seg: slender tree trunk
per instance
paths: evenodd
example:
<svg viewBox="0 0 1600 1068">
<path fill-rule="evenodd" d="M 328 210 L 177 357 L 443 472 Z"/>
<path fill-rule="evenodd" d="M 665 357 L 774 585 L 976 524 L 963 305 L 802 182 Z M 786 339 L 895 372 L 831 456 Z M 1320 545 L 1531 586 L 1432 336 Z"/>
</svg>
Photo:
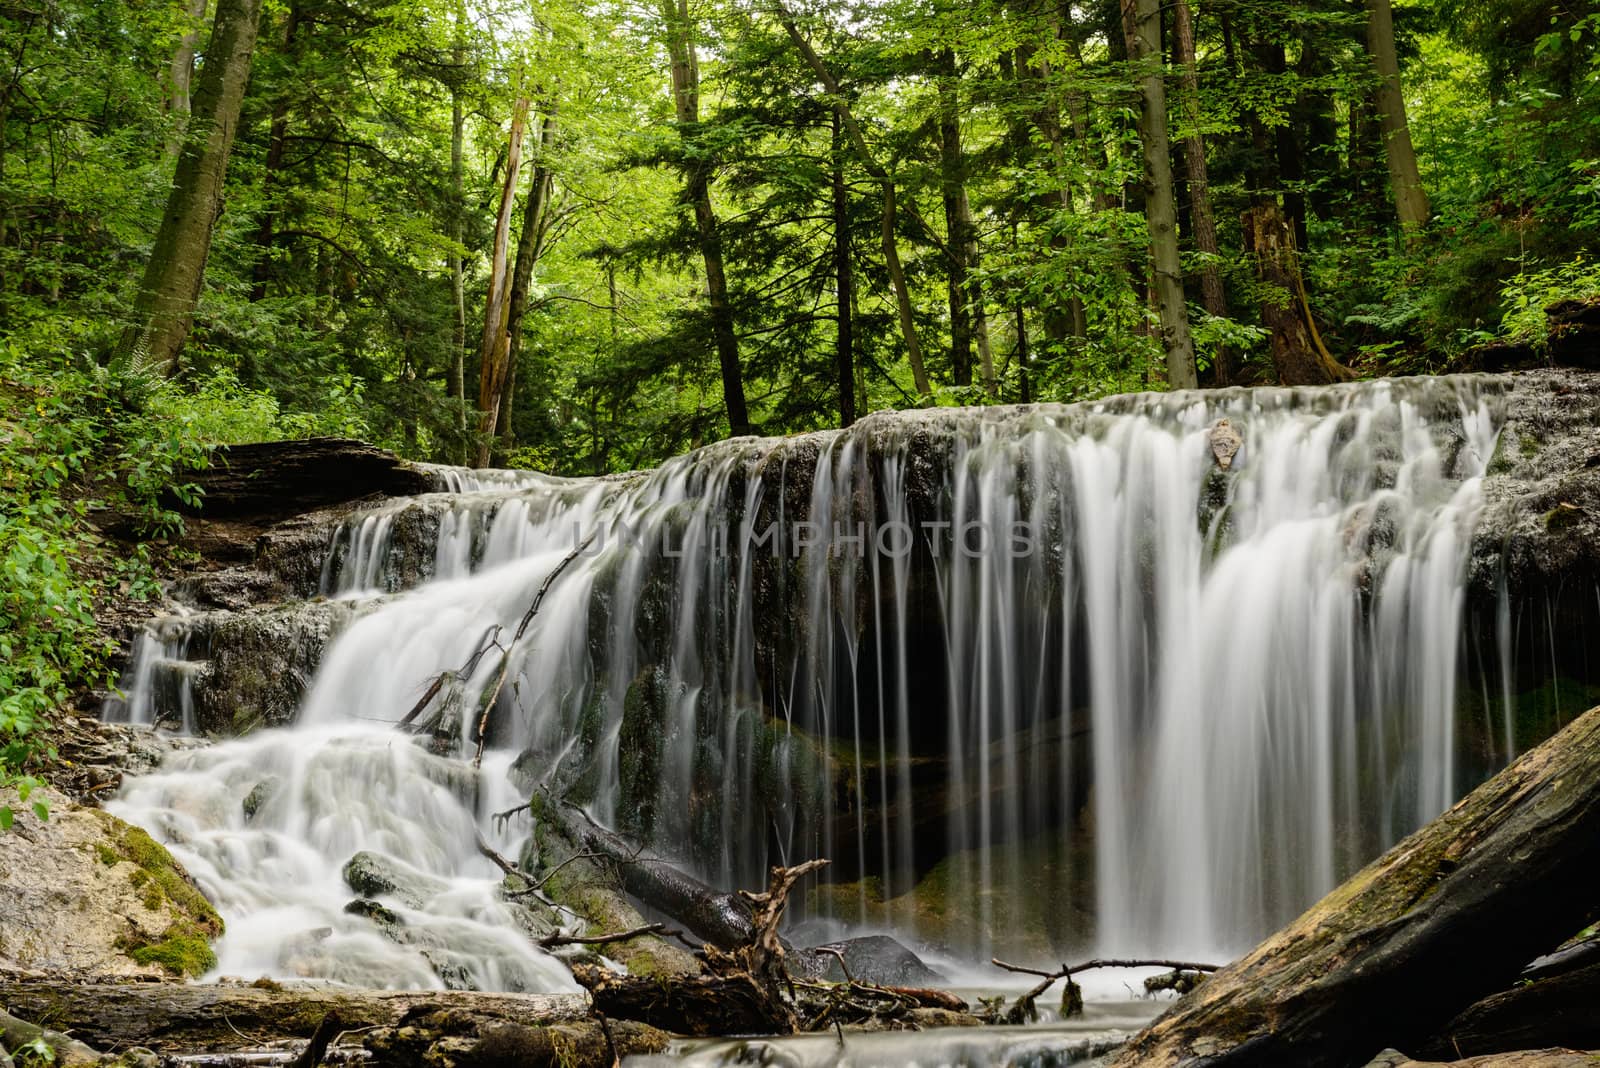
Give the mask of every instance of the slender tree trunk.
<svg viewBox="0 0 1600 1068">
<path fill-rule="evenodd" d="M 275 229 L 279 208 L 275 201 L 280 183 L 279 177 L 287 149 L 287 135 L 289 111 L 289 94 L 286 88 L 273 102 L 269 126 L 268 147 L 263 169 L 264 204 L 258 221 L 256 234 L 257 258 L 252 268 L 251 303 L 265 298 L 273 271 L 272 256 Z M 300 3 L 290 3 L 283 30 L 282 49 L 286 55 L 293 56 L 301 18 Z"/>
<path fill-rule="evenodd" d="M 156 368 L 169 376 L 177 370 L 179 354 L 188 337 L 201 290 L 214 226 L 223 208 L 223 183 L 249 77 L 261 10 L 261 0 L 219 0 L 205 62 L 194 97 L 193 109 L 168 200 L 135 305 L 135 321 L 119 343 L 117 356 L 136 368 Z"/>
<path fill-rule="evenodd" d="M 1048 242 L 1053 254 L 1066 255 L 1072 242 L 1061 226 L 1055 225 L 1051 217 L 1064 213 L 1070 215 L 1074 210 L 1072 187 L 1066 176 L 1067 157 L 1064 132 L 1058 107 L 1049 90 L 1051 68 L 1048 59 L 1036 59 L 1037 51 L 1030 43 L 1017 47 L 1015 60 L 1017 84 L 1039 102 L 1032 115 L 1033 124 L 1049 148 L 1050 162 L 1056 173 L 1056 188 L 1037 194 L 1033 200 L 1034 208 L 1045 216 L 1049 233 Z M 1081 297 L 1076 292 L 1065 295 L 1065 308 L 1055 299 L 1043 309 L 1042 323 L 1047 339 L 1060 348 L 1068 337 L 1083 338 L 1087 335 L 1086 311 Z M 1054 36 L 1061 37 L 1065 31 L 1059 17 L 1052 13 L 1050 20 Z M 1081 94 L 1073 93 L 1074 105 L 1083 107 Z M 1028 140 L 1025 135 L 1019 138 L 1019 150 L 1027 147 Z"/>
<path fill-rule="evenodd" d="M 849 201 L 844 169 L 844 136 L 841 118 L 836 107 L 832 121 L 832 204 L 836 301 L 836 371 L 839 400 L 840 427 L 850 426 L 856 420 L 856 409 L 853 336 L 854 275 L 850 246 Z"/>
<path fill-rule="evenodd" d="M 499 414 L 501 398 L 509 372 L 509 340 L 507 330 L 509 306 L 508 252 L 510 224 L 521 161 L 522 143 L 530 99 L 519 94 L 513 109 L 501 199 L 493 238 L 490 275 L 485 306 L 483 329 L 479 352 L 480 372 L 478 406 L 480 421 L 476 460 L 477 466 L 486 466 L 489 462 Z"/>
<path fill-rule="evenodd" d="M 1199 88 L 1193 22 L 1187 0 L 1175 0 L 1174 11 L 1175 59 L 1182 69 L 1182 88 L 1181 101 L 1184 123 L 1188 128 L 1183 144 L 1190 202 L 1193 239 L 1196 250 L 1206 258 L 1200 272 L 1203 303 L 1208 313 L 1218 317 L 1227 317 L 1228 309 L 1218 258 L 1220 252 L 1210 195 L 1204 141 L 1199 128 L 1200 117 Z M 1215 383 L 1220 386 L 1232 385 L 1236 377 L 1235 358 L 1226 346 L 1221 346 L 1213 363 Z"/>
<path fill-rule="evenodd" d="M 1413 231 L 1425 225 L 1430 215 L 1428 199 L 1421 180 L 1418 163 L 1407 120 L 1396 50 L 1390 0 L 1368 0 L 1367 43 L 1379 76 L 1376 101 L 1381 122 L 1391 187 L 1400 224 L 1404 230 Z"/>
<path fill-rule="evenodd" d="M 449 235 L 452 243 L 449 255 L 454 316 L 452 334 L 452 349 L 447 381 L 447 396 L 457 402 L 457 430 L 461 443 L 459 457 L 461 463 L 466 461 L 467 428 L 465 382 L 466 315 L 463 254 L 462 250 L 464 203 L 463 174 L 464 111 L 461 93 L 466 50 L 458 37 L 452 55 L 453 72 L 450 88 L 452 111 L 451 167 Z M 465 11 L 457 7 L 458 36 L 465 21 Z"/>
<path fill-rule="evenodd" d="M 717 220 L 710 197 L 709 163 L 697 158 L 687 165 L 686 199 L 692 204 L 706 279 L 710 316 L 723 387 L 725 407 L 731 436 L 744 436 L 753 432 L 746 401 L 733 314 Z M 676 4 L 663 4 L 662 12 L 667 28 L 675 113 L 682 137 L 693 136 L 693 129 L 699 122 L 699 78 L 697 50 L 688 0 L 676 0 Z"/>
<path fill-rule="evenodd" d="M 556 118 L 554 105 L 547 109 L 541 128 L 538 159 L 526 198 L 509 298 L 507 328 L 508 343 L 507 380 L 503 391 L 499 420 L 502 439 L 508 449 L 515 441 L 512 423 L 515 385 L 522 347 L 522 325 L 527 309 L 533 273 L 542 254 L 551 182 L 548 155 L 554 138 Z"/>
<path fill-rule="evenodd" d="M 1193 347 L 1187 320 L 1179 253 L 1160 42 L 1160 0 L 1121 0 L 1131 60 L 1138 69 L 1140 100 L 1140 128 L 1145 168 L 1146 217 L 1152 246 L 1154 288 L 1169 385 L 1175 389 L 1195 388 L 1198 383 Z"/>
<path fill-rule="evenodd" d="M 966 197 L 962 173 L 959 112 L 954 55 L 949 49 L 942 49 L 938 57 L 938 138 L 941 196 L 945 218 L 948 249 L 946 260 L 947 290 L 950 321 L 950 345 L 953 381 L 956 386 L 969 386 L 972 381 L 973 334 L 967 291 L 967 249 L 970 212 L 964 211 Z"/>
<path fill-rule="evenodd" d="M 191 110 L 190 94 L 196 50 L 208 5 L 208 0 L 187 0 L 185 15 L 187 20 L 170 62 L 166 88 L 167 92 L 165 106 L 169 114 L 180 116 L 167 143 L 167 153 L 175 158 L 182 149 L 184 127 Z"/>
<path fill-rule="evenodd" d="M 941 53 L 939 63 L 941 189 L 946 222 L 949 297 L 952 327 L 952 360 L 957 385 L 971 385 L 973 347 L 977 347 L 979 380 L 990 398 L 996 393 L 993 359 L 978 272 L 981 265 L 977 233 L 965 184 L 966 163 L 961 138 L 959 92 L 954 55 L 948 48 Z"/>
<path fill-rule="evenodd" d="M 921 397 L 931 398 L 932 392 L 921 349 L 905 274 L 899 257 L 895 226 L 896 212 L 896 190 L 892 176 L 878 163 L 871 152 L 862 129 L 844 100 L 841 88 L 808 40 L 800 32 L 796 24 L 780 7 L 780 17 L 787 34 L 828 94 L 836 100 L 837 112 L 866 170 L 880 184 L 883 199 L 882 242 L 887 269 L 895 295 L 898 315 L 916 388 Z"/>
</svg>

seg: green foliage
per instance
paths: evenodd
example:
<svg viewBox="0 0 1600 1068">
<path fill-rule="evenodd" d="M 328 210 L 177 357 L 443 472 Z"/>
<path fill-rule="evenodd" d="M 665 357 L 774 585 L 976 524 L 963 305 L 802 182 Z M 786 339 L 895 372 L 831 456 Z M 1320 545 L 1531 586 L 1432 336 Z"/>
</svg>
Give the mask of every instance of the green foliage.
<svg viewBox="0 0 1600 1068">
<path fill-rule="evenodd" d="M 785 5 L 840 86 L 829 98 L 770 9 L 705 0 L 680 27 L 670 5 L 627 9 L 586 0 L 540 0 L 521 14 L 487 0 L 303 0 L 267 6 L 193 330 L 174 387 L 119 382 L 117 404 L 161 417 L 172 435 L 151 459 L 123 450 L 109 457 L 138 499 L 151 500 L 180 441 L 219 443 L 314 434 L 358 435 L 414 457 L 461 462 L 475 440 L 477 359 L 512 107 L 522 89 L 537 85 L 511 221 L 513 253 L 535 170 L 551 177 L 497 461 L 584 474 L 648 465 L 726 434 L 700 223 L 684 192 L 695 175 L 707 182 L 753 420 L 768 434 L 835 426 L 844 391 L 862 414 L 887 407 L 1075 400 L 1165 384 L 1148 298 L 1148 236 L 1133 84 L 1116 6 L 934 1 Z M 1585 276 L 1555 267 L 1600 257 L 1600 17 L 1591 4 L 1526 0 L 1409 0 L 1395 9 L 1402 83 L 1432 220 L 1420 235 L 1397 234 L 1361 4 L 1240 0 L 1212 10 L 1195 3 L 1197 92 L 1168 70 L 1174 160 L 1187 175 L 1188 136 L 1202 137 L 1218 250 L 1200 252 L 1191 203 L 1178 195 L 1191 324 L 1202 366 L 1224 352 L 1243 361 L 1244 380 L 1271 380 L 1254 269 L 1236 220 L 1264 196 L 1298 221 L 1310 304 L 1332 351 L 1365 373 L 1431 372 L 1497 332 L 1537 329 L 1535 302 L 1582 290 Z M 0 330 L 24 352 L 105 355 L 123 334 L 172 176 L 176 119 L 163 86 L 187 17 L 179 0 L 49 0 L 0 12 Z M 899 203 L 893 231 L 935 396 L 917 397 L 883 251 L 881 166 Z M 676 121 L 667 41 L 685 33 L 698 53 L 698 121 Z M 996 389 L 961 384 L 958 319 L 981 317 L 993 359 Z M 951 295 L 952 192 L 966 196 L 976 239 L 968 293 Z M 839 248 L 851 262 L 854 381 L 838 382 Z M 1221 272 L 1227 308 L 1201 313 L 1200 267 Z M 834 104 L 851 108 L 875 166 L 835 126 Z"/>
<path fill-rule="evenodd" d="M 1587 298 L 1600 297 L 1600 264 L 1579 256 L 1570 261 L 1538 270 L 1519 273 L 1502 287 L 1500 304 L 1505 309 L 1502 321 L 1502 330 L 1506 336 L 1542 345 L 1547 334 L 1546 307 L 1563 298 Z"/>
<path fill-rule="evenodd" d="M 24 772 L 32 757 L 50 755 L 39 751 L 37 738 L 51 711 L 65 701 L 74 685 L 106 681 L 105 660 L 110 651 L 95 625 L 95 602 L 109 586 L 126 584 L 131 594 L 152 594 L 156 588 L 146 548 L 115 561 L 106 558 L 88 517 L 115 508 L 145 537 L 164 537 L 182 528 L 172 502 L 197 503 L 197 490 L 183 476 L 203 461 L 206 450 L 184 417 L 159 402 L 177 387 L 84 364 L 65 356 L 23 350 L 15 337 L 0 342 L 0 785 L 15 785 L 24 801 L 37 782 Z M 0 827 L 10 826 L 12 811 L 0 806 Z"/>
</svg>

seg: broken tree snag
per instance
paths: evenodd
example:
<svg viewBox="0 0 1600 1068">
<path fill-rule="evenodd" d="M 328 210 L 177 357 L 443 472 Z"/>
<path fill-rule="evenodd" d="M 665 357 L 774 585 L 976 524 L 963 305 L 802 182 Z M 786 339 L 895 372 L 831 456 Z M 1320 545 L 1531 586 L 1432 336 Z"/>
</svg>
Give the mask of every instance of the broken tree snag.
<svg viewBox="0 0 1600 1068">
<path fill-rule="evenodd" d="M 740 896 L 752 906 L 753 939 L 739 951 L 746 969 L 775 997 L 780 996 L 780 984 L 788 979 L 784 963 L 785 947 L 778 933 L 789 895 L 800 879 L 828 864 L 827 859 L 814 859 L 792 867 L 775 867 L 771 869 L 768 890 L 761 893 L 741 892 Z M 838 956 L 843 965 L 843 953 Z"/>
<path fill-rule="evenodd" d="M 1269 330 L 1271 355 L 1280 386 L 1329 384 L 1353 379 L 1354 374 L 1335 360 L 1324 345 L 1311 315 L 1292 229 L 1275 201 L 1269 199 L 1245 211 L 1241 217 L 1246 251 L 1254 256 L 1258 281 L 1264 286 L 1261 302 L 1262 322 Z"/>
<path fill-rule="evenodd" d="M 1239 961 L 1220 971 L 1132 1040 L 1112 1061 L 1113 1068 L 1156 1068 L 1203 1062 L 1210 1068 L 1293 1065 L 1314 1068 L 1363 1064 L 1382 1049 L 1421 1050 L 1473 1001 L 1510 986 L 1528 961 L 1560 944 L 1583 925 L 1594 905 L 1593 874 L 1600 862 L 1600 709 L 1590 710 L 1361 871 Z"/>
</svg>

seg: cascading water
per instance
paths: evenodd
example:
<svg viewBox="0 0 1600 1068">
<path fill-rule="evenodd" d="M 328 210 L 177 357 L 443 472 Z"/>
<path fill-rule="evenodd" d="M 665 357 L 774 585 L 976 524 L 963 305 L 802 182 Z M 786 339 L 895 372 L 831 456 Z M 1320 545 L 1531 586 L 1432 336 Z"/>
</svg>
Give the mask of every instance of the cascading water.
<svg viewBox="0 0 1600 1068">
<path fill-rule="evenodd" d="M 123 791 L 121 810 L 171 839 L 229 921 L 222 971 L 319 974 L 383 985 L 462 973 L 472 985 L 565 988 L 565 973 L 514 935 L 491 889 L 497 873 L 471 847 L 474 828 L 510 853 L 526 830 L 487 818 L 539 782 L 722 885 L 758 885 L 769 862 L 831 856 L 845 890 L 819 895 L 815 907 L 985 956 L 1002 939 L 1164 954 L 1234 953 L 1297 911 L 1359 863 L 1441 810 L 1510 749 L 1510 730 L 1458 736 L 1455 699 L 1466 559 L 1498 430 L 1494 381 L 1462 378 L 1335 387 L 1127 397 L 1093 405 L 876 415 L 843 432 L 722 442 L 639 475 L 593 480 L 447 471 L 451 490 L 352 517 L 332 539 L 323 592 L 380 597 L 331 644 L 292 728 L 184 753 Z M 430 877 L 435 893 L 412 910 L 413 945 L 381 941 L 363 917 L 346 913 L 338 869 L 358 849 L 387 854 Z M 472 661 L 487 639 L 507 644 L 535 593 L 559 567 L 488 718 L 484 770 L 430 755 L 389 729 L 440 672 L 455 672 L 427 713 L 469 753 L 479 744 L 478 698 L 497 671 L 498 650 Z M 426 517 L 431 544 L 410 547 L 413 568 L 388 566 L 406 512 Z M 1211 427 L 1225 416 L 1244 440 L 1228 471 L 1211 457 Z M 363 951 L 307 949 L 306 932 L 319 932 Z M 1019 895 L 1047 914 L 1038 931 L 1023 923 Z M 270 780 L 270 799 L 247 814 L 243 802 Z"/>
</svg>

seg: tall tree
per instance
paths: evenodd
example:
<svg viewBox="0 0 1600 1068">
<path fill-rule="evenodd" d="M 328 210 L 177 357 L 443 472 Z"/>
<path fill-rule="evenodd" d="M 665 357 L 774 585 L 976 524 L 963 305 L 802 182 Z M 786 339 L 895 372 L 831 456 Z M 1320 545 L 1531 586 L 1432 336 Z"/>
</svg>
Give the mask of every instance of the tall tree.
<svg viewBox="0 0 1600 1068">
<path fill-rule="evenodd" d="M 556 129 L 556 108 L 552 103 L 546 107 L 538 141 L 539 153 L 525 201 L 524 212 L 509 294 L 507 322 L 508 351 L 506 376 L 498 422 L 502 437 L 508 448 L 514 441 L 512 418 L 515 388 L 523 340 L 523 321 L 527 311 L 533 274 L 543 250 L 552 178 L 549 156 Z"/>
<path fill-rule="evenodd" d="M 1152 249 L 1153 287 L 1169 384 L 1176 389 L 1195 388 L 1198 380 L 1192 340 L 1187 319 L 1178 242 L 1176 204 L 1172 176 L 1161 45 L 1160 0 L 1121 0 L 1130 60 L 1136 71 L 1140 100 L 1140 131 L 1144 164 L 1145 212 Z"/>
<path fill-rule="evenodd" d="M 177 371 L 179 354 L 189 335 L 202 286 L 215 223 L 222 211 L 224 182 L 250 72 L 261 12 L 261 0 L 219 0 L 176 172 L 135 305 L 133 324 L 125 331 L 116 355 L 133 366 L 155 368 L 169 375 Z"/>
<path fill-rule="evenodd" d="M 739 437 L 753 432 L 748 409 L 718 221 L 710 196 L 710 161 L 702 153 L 687 153 L 685 197 L 692 206 L 705 277 L 713 334 L 717 352 L 730 434 Z M 682 137 L 692 138 L 700 121 L 700 74 L 694 21 L 687 0 L 664 0 L 660 10 L 666 29 L 675 115 Z"/>
<path fill-rule="evenodd" d="M 1204 139 L 1201 130 L 1200 92 L 1193 20 L 1187 0 L 1174 0 L 1174 49 L 1176 62 L 1181 68 L 1181 106 L 1185 135 L 1183 139 L 1184 160 L 1190 204 L 1190 217 L 1194 246 L 1203 258 L 1200 273 L 1203 305 L 1211 316 L 1227 317 L 1228 308 L 1220 267 L 1220 252 L 1211 200 Z M 1218 386 L 1232 385 L 1237 373 L 1232 355 L 1224 345 L 1214 360 L 1214 380 Z"/>
<path fill-rule="evenodd" d="M 195 56 L 209 0 L 187 0 L 184 25 L 170 62 L 166 88 L 166 107 L 169 112 L 186 118 L 191 110 L 190 94 Z M 181 122 L 168 148 L 172 155 L 177 155 L 182 145 Z"/>
<path fill-rule="evenodd" d="M 1380 119 L 1391 188 L 1399 221 L 1404 230 L 1413 231 L 1425 225 L 1430 213 L 1428 198 L 1421 180 L 1417 158 L 1408 123 L 1400 76 L 1390 0 L 1368 0 L 1367 44 L 1379 77 L 1375 100 Z"/>
<path fill-rule="evenodd" d="M 906 275 L 899 255 L 896 223 L 898 198 L 894 178 L 875 158 L 860 124 L 845 100 L 840 86 L 810 42 L 787 13 L 780 15 L 783 27 L 800 54 L 826 92 L 835 100 L 839 116 L 863 166 L 879 185 L 882 193 L 882 244 L 887 268 L 896 300 L 897 311 L 916 390 L 924 399 L 933 396 L 924 361 Z"/>
<path fill-rule="evenodd" d="M 836 305 L 835 367 L 840 427 L 848 427 L 856 420 L 853 311 L 855 293 L 854 274 L 850 240 L 849 192 L 845 174 L 844 135 L 839 109 L 835 107 L 832 114 L 830 182 Z"/>
</svg>

